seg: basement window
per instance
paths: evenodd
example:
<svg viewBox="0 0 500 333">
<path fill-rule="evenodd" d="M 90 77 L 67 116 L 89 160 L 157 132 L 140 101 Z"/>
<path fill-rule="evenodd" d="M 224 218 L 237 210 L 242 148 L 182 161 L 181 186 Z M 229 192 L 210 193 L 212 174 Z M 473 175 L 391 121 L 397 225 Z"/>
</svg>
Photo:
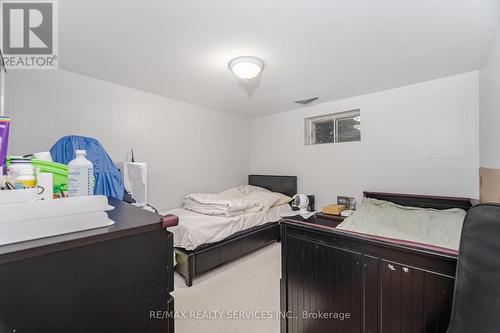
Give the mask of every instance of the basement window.
<svg viewBox="0 0 500 333">
<path fill-rule="evenodd" d="M 305 119 L 305 144 L 308 145 L 328 143 L 353 142 L 361 140 L 361 127 L 360 110 L 353 110 L 344 112 L 330 114 L 308 118 Z"/>
</svg>

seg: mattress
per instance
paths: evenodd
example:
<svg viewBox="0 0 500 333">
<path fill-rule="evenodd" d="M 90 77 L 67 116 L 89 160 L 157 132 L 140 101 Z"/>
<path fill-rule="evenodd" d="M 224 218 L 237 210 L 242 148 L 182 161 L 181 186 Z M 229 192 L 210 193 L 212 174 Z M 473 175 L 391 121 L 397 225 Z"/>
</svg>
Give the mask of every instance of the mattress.
<svg viewBox="0 0 500 333">
<path fill-rule="evenodd" d="M 204 244 L 219 242 L 239 232 L 246 230 L 272 222 L 276 222 L 280 220 L 282 215 L 287 213 L 292 209 L 286 204 L 281 206 L 271 208 L 266 212 L 262 211 L 253 213 L 248 213 L 231 217 L 206 215 L 180 208 L 170 210 L 161 214 L 172 214 L 179 217 L 179 221 L 178 225 L 167 229 L 174 234 L 174 247 L 179 247 L 189 251 L 195 249 Z"/>
</svg>

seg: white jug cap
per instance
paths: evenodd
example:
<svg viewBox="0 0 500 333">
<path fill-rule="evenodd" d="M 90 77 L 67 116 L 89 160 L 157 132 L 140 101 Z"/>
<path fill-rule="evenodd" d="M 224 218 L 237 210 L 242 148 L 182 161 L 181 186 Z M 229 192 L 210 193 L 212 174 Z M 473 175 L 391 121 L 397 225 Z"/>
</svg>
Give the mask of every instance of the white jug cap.
<svg viewBox="0 0 500 333">
<path fill-rule="evenodd" d="M 86 150 L 76 150 L 75 153 L 77 155 L 86 155 Z"/>
</svg>

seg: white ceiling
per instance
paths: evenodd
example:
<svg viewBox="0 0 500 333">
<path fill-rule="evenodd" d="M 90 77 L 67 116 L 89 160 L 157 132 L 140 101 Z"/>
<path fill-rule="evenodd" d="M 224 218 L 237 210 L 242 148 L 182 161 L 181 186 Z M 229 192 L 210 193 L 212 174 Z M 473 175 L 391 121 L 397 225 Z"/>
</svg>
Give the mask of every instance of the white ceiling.
<svg viewBox="0 0 500 333">
<path fill-rule="evenodd" d="M 63 0 L 59 2 L 60 68 L 172 98 L 250 117 L 276 113 L 300 107 L 294 100 L 320 96 L 318 103 L 377 91 L 478 69 L 487 50 L 499 17 L 498 0 L 301 0 L 252 0 Z M 228 69 L 229 60 L 240 55 L 254 55 L 264 60 L 265 68 L 260 80 L 243 84 L 238 82 Z"/>
</svg>

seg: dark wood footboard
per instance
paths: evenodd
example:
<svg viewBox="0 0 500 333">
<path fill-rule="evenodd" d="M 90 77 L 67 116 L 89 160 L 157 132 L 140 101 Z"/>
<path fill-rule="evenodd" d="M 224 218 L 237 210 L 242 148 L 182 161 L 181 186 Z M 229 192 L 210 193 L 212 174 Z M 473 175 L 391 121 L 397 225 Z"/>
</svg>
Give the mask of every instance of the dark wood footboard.
<svg viewBox="0 0 500 333">
<path fill-rule="evenodd" d="M 377 332 L 381 333 L 398 332 L 415 332 L 444 333 L 449 323 L 457 257 L 452 255 L 407 247 L 358 237 L 333 230 L 325 230 L 296 222 L 288 221 L 282 223 L 282 272 L 281 287 L 282 333 L 317 332 Z"/>
<path fill-rule="evenodd" d="M 242 232 L 220 242 L 206 245 L 191 251 L 187 251 L 181 248 L 174 248 L 177 264 L 174 270 L 183 276 L 188 287 L 192 286 L 194 276 L 198 275 L 218 266 L 236 259 L 253 252 L 258 249 L 279 240 L 280 236 L 280 228 L 278 222 L 273 222 Z"/>
</svg>

